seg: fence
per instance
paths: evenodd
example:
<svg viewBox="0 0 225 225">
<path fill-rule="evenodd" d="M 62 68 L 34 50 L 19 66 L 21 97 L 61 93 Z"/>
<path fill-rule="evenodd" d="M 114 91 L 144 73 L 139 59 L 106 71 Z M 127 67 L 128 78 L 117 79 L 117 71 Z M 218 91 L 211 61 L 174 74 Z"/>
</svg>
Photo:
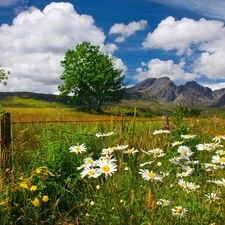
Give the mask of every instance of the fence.
<svg viewBox="0 0 225 225">
<path fill-rule="evenodd" d="M 0 118 L 0 164 L 1 168 L 4 168 L 11 167 L 11 151 L 10 147 L 11 139 L 11 130 L 10 113 L 4 113 L 2 116 L 1 120 Z"/>
</svg>

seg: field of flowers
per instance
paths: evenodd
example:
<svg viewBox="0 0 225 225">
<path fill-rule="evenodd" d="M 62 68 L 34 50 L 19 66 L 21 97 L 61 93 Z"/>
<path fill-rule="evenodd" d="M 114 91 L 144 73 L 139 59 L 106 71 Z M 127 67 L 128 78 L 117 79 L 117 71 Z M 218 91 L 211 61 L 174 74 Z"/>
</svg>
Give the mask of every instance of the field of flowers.
<svg viewBox="0 0 225 225">
<path fill-rule="evenodd" d="M 205 119 L 191 119 L 182 121 L 178 126 L 162 127 L 161 121 L 141 122 L 134 117 L 131 121 L 123 117 L 120 122 L 111 119 L 111 122 L 79 123 L 48 123 L 40 125 L 31 124 L 20 127 L 12 126 L 13 141 L 11 145 L 12 165 L 8 166 L 2 162 L 0 177 L 0 224 L 37 224 L 59 224 L 70 225 L 74 224 L 123 225 L 157 225 L 166 224 L 170 225 L 181 224 L 224 224 L 225 212 L 225 177 L 224 173 L 225 157 L 225 135 L 224 131 L 225 121 L 222 117 L 213 117 Z"/>
</svg>

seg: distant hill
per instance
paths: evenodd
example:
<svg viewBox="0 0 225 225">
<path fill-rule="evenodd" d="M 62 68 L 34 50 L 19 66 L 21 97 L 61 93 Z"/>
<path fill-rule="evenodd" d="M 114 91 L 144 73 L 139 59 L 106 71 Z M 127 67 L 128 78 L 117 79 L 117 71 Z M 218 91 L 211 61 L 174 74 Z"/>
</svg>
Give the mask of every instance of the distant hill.
<svg viewBox="0 0 225 225">
<path fill-rule="evenodd" d="M 25 92 L 0 92 L 0 100 L 5 100 L 10 97 L 14 97 L 15 96 L 24 99 L 30 99 L 41 100 L 49 102 L 56 102 L 64 104 L 68 104 L 69 97 L 64 97 L 60 99 L 57 99 L 57 96 L 52 94 L 43 94 L 39 93 Z"/>
<path fill-rule="evenodd" d="M 176 104 L 181 104 L 190 107 L 197 107 L 201 106 L 206 107 L 212 107 L 216 108 L 220 107 L 225 106 L 225 88 L 213 91 L 210 88 L 201 86 L 196 81 L 190 81 L 183 85 L 177 86 L 167 77 L 162 78 L 149 78 L 139 83 L 132 87 L 128 88 L 127 87 L 128 97 L 129 100 L 139 100 L 147 102 L 169 103 Z M 57 96 L 52 94 L 45 94 L 26 92 L 0 92 L 0 100 L 4 100 L 10 97 L 16 96 L 25 99 L 30 99 L 41 100 L 49 102 L 58 102 L 63 104 L 68 105 L 69 97 L 64 97 L 60 99 L 57 99 Z"/>
</svg>

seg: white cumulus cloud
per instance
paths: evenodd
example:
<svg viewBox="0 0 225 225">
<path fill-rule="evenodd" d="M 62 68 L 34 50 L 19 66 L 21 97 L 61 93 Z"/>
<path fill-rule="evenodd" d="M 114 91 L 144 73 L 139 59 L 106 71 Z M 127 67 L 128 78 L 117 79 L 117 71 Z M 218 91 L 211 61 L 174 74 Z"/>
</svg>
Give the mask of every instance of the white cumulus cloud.
<svg viewBox="0 0 225 225">
<path fill-rule="evenodd" d="M 198 75 L 193 73 L 185 72 L 184 68 L 185 63 L 181 61 L 179 64 L 175 64 L 172 60 L 163 61 L 159 59 L 152 59 L 146 64 L 142 63 L 142 67 L 138 68 L 136 71 L 137 75 L 133 78 L 139 82 L 149 78 L 150 78 L 170 77 L 170 79 L 174 81 L 178 81 L 182 82 L 192 80 L 198 78 Z"/>
<path fill-rule="evenodd" d="M 203 18 L 198 21 L 192 20 L 194 19 L 184 18 L 178 21 L 176 21 L 174 17 L 170 16 L 161 21 L 158 26 L 153 32 L 148 34 L 144 42 L 142 43 L 144 48 L 148 49 L 149 48 L 156 48 L 166 50 L 172 50 L 174 49 L 178 51 L 178 54 L 185 53 L 183 52 L 189 53 L 191 52 L 191 48 L 193 44 L 198 44 L 212 40 L 218 35 L 223 26 L 223 22 L 217 21 L 209 21 Z"/>
<path fill-rule="evenodd" d="M 134 22 L 136 21 L 131 22 L 127 25 L 126 25 L 123 23 L 118 23 L 113 25 L 110 29 L 109 33 L 110 35 L 115 34 L 119 34 L 120 36 L 115 39 L 115 42 L 124 42 L 126 38 L 134 34 L 138 31 L 143 30 L 145 29 L 147 25 L 147 21 L 145 20 L 141 20 L 137 22 Z"/>
</svg>

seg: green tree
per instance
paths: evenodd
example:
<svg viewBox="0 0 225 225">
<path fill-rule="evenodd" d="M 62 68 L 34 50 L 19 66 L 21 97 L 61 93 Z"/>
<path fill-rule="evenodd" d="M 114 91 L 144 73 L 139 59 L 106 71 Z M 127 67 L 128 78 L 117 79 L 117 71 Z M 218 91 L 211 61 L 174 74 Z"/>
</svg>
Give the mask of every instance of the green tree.
<svg viewBox="0 0 225 225">
<path fill-rule="evenodd" d="M 103 102 L 107 102 L 114 101 L 118 102 L 124 97 L 125 91 L 125 85 L 124 81 L 125 77 L 122 73 L 122 70 L 114 68 L 114 61 L 112 57 L 99 51 L 100 47 L 91 45 L 89 42 L 85 42 L 76 45 L 75 50 L 69 50 L 66 52 L 64 60 L 61 61 L 61 66 L 65 68 L 60 78 L 64 83 L 58 87 L 60 93 L 59 97 L 65 96 L 71 93 L 70 103 L 85 104 L 89 108 L 91 107 L 91 103 L 95 103 L 96 108 L 99 112 L 101 110 L 101 106 Z"/>
<path fill-rule="evenodd" d="M 10 75 L 10 73 L 8 70 L 7 72 L 3 69 L 1 68 L 1 64 L 0 67 L 0 85 L 2 82 L 3 85 L 7 85 L 8 75 Z"/>
</svg>

